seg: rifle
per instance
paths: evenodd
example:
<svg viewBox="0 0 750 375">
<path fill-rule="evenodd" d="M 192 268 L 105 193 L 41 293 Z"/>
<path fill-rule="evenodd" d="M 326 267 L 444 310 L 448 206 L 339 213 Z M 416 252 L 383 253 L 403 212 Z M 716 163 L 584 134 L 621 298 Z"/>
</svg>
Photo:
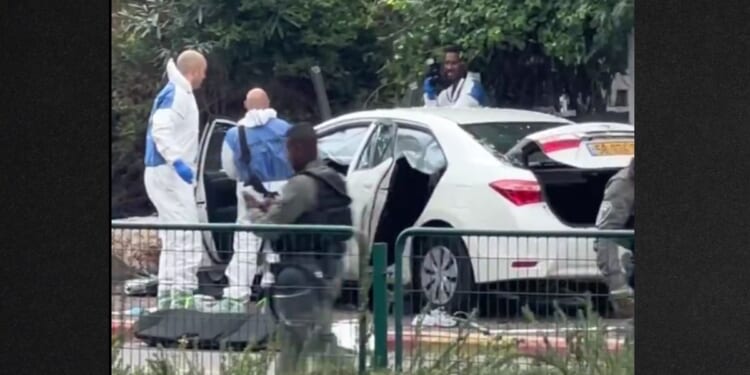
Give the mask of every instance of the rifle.
<svg viewBox="0 0 750 375">
<path fill-rule="evenodd" d="M 278 192 L 270 192 L 267 190 L 258 176 L 253 170 L 251 166 L 251 155 L 247 143 L 246 135 L 244 126 L 240 125 L 238 126 L 239 136 L 240 158 L 241 162 L 249 168 L 249 175 L 247 180 L 243 181 L 244 186 L 252 186 L 255 191 L 262 194 L 266 198 L 272 198 L 278 196 Z"/>
</svg>

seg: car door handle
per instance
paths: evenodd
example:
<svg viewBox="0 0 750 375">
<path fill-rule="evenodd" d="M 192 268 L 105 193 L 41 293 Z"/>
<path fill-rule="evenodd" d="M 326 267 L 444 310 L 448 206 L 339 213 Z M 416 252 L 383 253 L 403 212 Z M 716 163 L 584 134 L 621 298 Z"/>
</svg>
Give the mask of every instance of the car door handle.
<svg viewBox="0 0 750 375">
<path fill-rule="evenodd" d="M 368 188 L 369 189 L 373 187 L 373 184 L 364 184 L 363 186 L 364 188 Z"/>
</svg>

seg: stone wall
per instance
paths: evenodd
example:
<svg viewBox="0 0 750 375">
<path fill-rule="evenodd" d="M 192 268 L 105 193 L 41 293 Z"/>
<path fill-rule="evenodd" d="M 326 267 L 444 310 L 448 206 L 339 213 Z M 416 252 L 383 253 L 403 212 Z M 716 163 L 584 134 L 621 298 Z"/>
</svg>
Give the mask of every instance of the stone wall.
<svg viewBox="0 0 750 375">
<path fill-rule="evenodd" d="M 111 229 L 111 254 L 113 258 L 113 264 L 115 264 L 115 260 L 119 261 L 129 268 L 131 272 L 143 272 L 152 274 L 156 274 L 158 270 L 158 264 L 161 242 L 158 237 L 158 232 L 154 230 Z M 155 222 L 156 217 L 137 217 L 120 220 L 126 222 L 136 222 L 151 223 Z"/>
</svg>

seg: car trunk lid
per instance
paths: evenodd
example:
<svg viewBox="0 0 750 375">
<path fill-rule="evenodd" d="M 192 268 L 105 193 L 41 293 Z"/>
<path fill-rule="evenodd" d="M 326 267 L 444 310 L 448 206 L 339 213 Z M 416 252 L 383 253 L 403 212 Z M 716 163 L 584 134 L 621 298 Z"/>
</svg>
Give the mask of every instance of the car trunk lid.
<svg viewBox="0 0 750 375">
<path fill-rule="evenodd" d="M 533 141 L 539 148 L 543 155 L 530 155 L 536 156 L 539 161 L 543 162 L 547 159 L 573 167 L 587 169 L 620 168 L 628 164 L 634 153 L 634 129 L 631 125 L 610 123 L 590 123 L 563 126 L 531 134 L 526 137 L 507 153 L 510 154 L 516 153 Z M 528 161 L 532 167 L 535 161 L 533 157 Z"/>
<path fill-rule="evenodd" d="M 531 170 L 537 178 L 543 198 L 553 213 L 565 224 L 572 227 L 589 227 L 594 226 L 604 190 L 609 179 L 621 169 L 627 166 L 634 153 L 634 128 L 628 124 L 590 123 L 563 126 L 534 133 L 527 136 L 504 155 L 515 165 Z"/>
</svg>

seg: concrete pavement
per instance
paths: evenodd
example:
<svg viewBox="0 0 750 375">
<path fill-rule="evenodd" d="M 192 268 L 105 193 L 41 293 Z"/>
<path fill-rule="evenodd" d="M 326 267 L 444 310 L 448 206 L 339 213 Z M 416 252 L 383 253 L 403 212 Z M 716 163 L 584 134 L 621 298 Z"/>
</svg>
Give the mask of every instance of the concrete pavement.
<svg viewBox="0 0 750 375">
<path fill-rule="evenodd" d="M 525 322 L 518 318 L 503 319 L 493 318 L 479 318 L 479 324 L 490 329 L 489 334 L 471 333 L 462 346 L 462 351 L 469 353 L 475 351 L 493 341 L 514 345 L 521 353 L 536 354 L 550 350 L 563 354 L 568 350 L 566 336 L 576 329 L 572 323 L 565 324 L 549 321 Z M 205 370 L 206 375 L 218 374 L 222 358 L 237 356 L 237 353 L 228 354 L 217 351 L 200 351 L 196 350 L 182 351 L 174 349 L 160 349 L 149 347 L 129 336 L 136 317 L 123 314 L 122 311 L 136 307 L 146 309 L 155 307 L 154 298 L 138 298 L 113 296 L 112 336 L 122 335 L 126 340 L 121 353 L 123 364 L 137 367 L 146 365 L 149 359 L 166 358 L 186 366 L 190 363 Z M 423 328 L 418 335 L 411 325 L 411 318 L 404 318 L 403 344 L 405 365 L 416 351 L 429 352 L 441 352 L 458 339 L 457 329 L 435 328 Z M 338 309 L 335 316 L 337 322 L 335 332 L 339 340 L 339 345 L 353 351 L 357 351 L 357 328 L 356 312 L 349 309 Z M 609 351 L 616 352 L 622 348 L 624 331 L 628 329 L 628 324 L 621 320 L 604 320 L 611 332 L 607 337 L 606 344 Z M 393 357 L 395 346 L 395 334 L 392 321 L 388 335 L 388 344 L 389 357 Z M 370 337 L 369 350 L 373 350 L 374 342 Z M 255 354 L 253 358 L 261 359 L 263 354 Z M 350 359 L 356 362 L 356 354 Z"/>
</svg>

